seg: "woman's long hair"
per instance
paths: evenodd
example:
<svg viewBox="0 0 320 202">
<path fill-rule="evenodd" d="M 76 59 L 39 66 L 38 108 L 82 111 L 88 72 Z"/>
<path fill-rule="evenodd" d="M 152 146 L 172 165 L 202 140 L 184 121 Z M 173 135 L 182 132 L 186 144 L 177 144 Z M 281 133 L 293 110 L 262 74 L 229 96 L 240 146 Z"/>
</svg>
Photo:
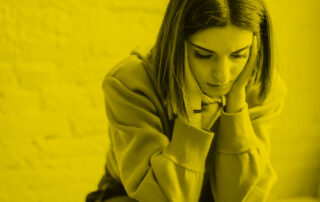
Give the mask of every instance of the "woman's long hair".
<svg viewBox="0 0 320 202">
<path fill-rule="evenodd" d="M 269 91 L 271 85 L 272 61 L 272 37 L 270 17 L 263 0 L 170 0 L 162 23 L 152 55 L 155 68 L 155 85 L 160 94 L 160 97 L 167 103 L 171 103 L 174 101 L 179 113 L 186 114 L 186 104 L 184 101 L 185 90 L 184 71 L 184 42 L 187 37 L 198 31 L 211 27 L 224 27 L 230 24 L 243 29 L 251 31 L 257 36 L 258 42 L 258 52 L 257 65 L 250 80 L 250 84 L 259 82 L 260 86 L 259 97 L 262 102 L 265 99 Z M 174 92 L 174 99 L 173 97 L 170 92 Z"/>
</svg>

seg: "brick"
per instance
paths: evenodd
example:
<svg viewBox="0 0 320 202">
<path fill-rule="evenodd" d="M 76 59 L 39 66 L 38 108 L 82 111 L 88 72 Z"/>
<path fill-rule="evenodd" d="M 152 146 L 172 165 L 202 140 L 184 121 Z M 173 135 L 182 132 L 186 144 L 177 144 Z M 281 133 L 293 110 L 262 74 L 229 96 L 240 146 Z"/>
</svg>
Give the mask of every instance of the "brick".
<svg viewBox="0 0 320 202">
<path fill-rule="evenodd" d="M 164 0 L 155 2 L 152 1 L 138 0 L 134 2 L 129 0 L 125 0 L 120 2 L 116 0 L 110 0 L 109 2 L 110 8 L 114 9 L 118 8 L 119 9 L 121 8 L 130 11 L 141 10 L 146 12 L 151 11 L 152 11 L 152 13 L 159 11 L 157 12 L 163 12 L 163 11 L 166 7 L 169 1 L 168 0 Z"/>
<path fill-rule="evenodd" d="M 74 113 L 80 110 L 80 111 L 84 110 L 89 109 L 91 108 L 91 104 L 88 98 L 84 96 L 75 83 L 56 83 L 50 86 L 43 86 L 41 92 L 41 99 L 42 105 L 45 110 L 56 111 L 61 111 L 69 113 L 70 112 Z"/>
<path fill-rule="evenodd" d="M 24 62 L 24 63 L 20 62 L 20 63 L 16 65 L 15 69 L 16 69 L 15 73 L 20 85 L 21 85 L 21 88 L 28 89 L 36 90 L 40 91 L 41 87 L 47 85 L 57 82 L 59 82 L 59 78 L 57 72 L 57 67 L 55 64 L 51 63 L 28 63 Z"/>
<path fill-rule="evenodd" d="M 70 136 L 70 132 L 69 123 L 67 115 L 63 113 L 50 112 L 42 113 L 29 111 L 31 112 L 26 112 L 22 114 L 16 115 L 8 115 L 0 117 L 1 135 L 4 138 L 27 137 L 39 138 L 48 137 L 57 137 Z"/>
<path fill-rule="evenodd" d="M 107 136 L 101 135 L 90 138 L 74 138 L 70 137 L 66 138 L 53 138 L 55 137 L 39 140 L 39 144 L 42 152 L 51 159 L 63 159 L 73 157 L 82 156 L 86 154 L 91 154 L 104 152 L 108 145 L 108 141 L 106 137 Z"/>
<path fill-rule="evenodd" d="M 33 192 L 28 185 L 28 184 L 33 182 L 31 181 L 27 182 L 26 177 L 26 175 L 24 175 L 23 171 L 17 171 L 7 170 L 1 172 L 1 181 L 0 188 L 1 186 L 0 193 L 0 199 L 5 199 L 0 201 L 10 201 L 17 202 L 22 200 L 23 198 L 23 201 L 35 201 L 36 196 L 34 192 Z"/>
<path fill-rule="evenodd" d="M 106 72 L 121 59 L 125 57 L 130 53 L 131 49 L 141 43 L 155 40 L 167 0 L 154 2 L 142 0 L 133 1 L 129 0 L 122 1 L 110 0 L 106 1 L 92 0 L 81 1 L 69 0 L 46 1 L 31 0 L 27 1 L 17 0 L 2 0 L 0 6 L 0 142 L 0 201 L 23 201 L 27 202 L 36 201 L 84 201 L 85 195 L 94 189 L 103 173 L 105 158 L 105 153 L 108 148 L 107 127 L 101 83 Z"/>
<path fill-rule="evenodd" d="M 70 118 L 70 125 L 71 131 L 73 135 L 82 137 L 99 135 L 104 134 L 106 133 L 107 127 L 107 118 L 105 117 L 104 110 L 102 109 L 98 109 L 96 110 L 88 110 L 78 114 L 71 117 Z"/>
<path fill-rule="evenodd" d="M 31 112 L 38 111 L 40 107 L 39 93 L 36 91 L 30 90 L 26 90 L 19 88 L 11 86 L 0 86 L 0 101 L 1 105 L 0 110 L 5 114 L 17 114 L 27 112 Z"/>
<path fill-rule="evenodd" d="M 7 62 L 1 62 L 1 59 L 0 61 L 0 86 L 17 86 L 17 80 L 15 74 L 14 69 L 12 64 Z"/>
</svg>

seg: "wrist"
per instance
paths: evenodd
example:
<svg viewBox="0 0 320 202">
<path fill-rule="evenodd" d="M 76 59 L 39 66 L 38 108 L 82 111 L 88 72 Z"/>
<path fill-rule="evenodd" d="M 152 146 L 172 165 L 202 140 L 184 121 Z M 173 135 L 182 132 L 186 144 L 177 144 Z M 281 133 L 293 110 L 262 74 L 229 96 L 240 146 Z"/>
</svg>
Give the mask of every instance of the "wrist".
<svg viewBox="0 0 320 202">
<path fill-rule="evenodd" d="M 226 101 L 225 112 L 230 113 L 236 113 L 241 111 L 245 105 L 246 103 L 245 88 L 242 89 L 238 91 L 229 92 L 226 97 Z"/>
</svg>

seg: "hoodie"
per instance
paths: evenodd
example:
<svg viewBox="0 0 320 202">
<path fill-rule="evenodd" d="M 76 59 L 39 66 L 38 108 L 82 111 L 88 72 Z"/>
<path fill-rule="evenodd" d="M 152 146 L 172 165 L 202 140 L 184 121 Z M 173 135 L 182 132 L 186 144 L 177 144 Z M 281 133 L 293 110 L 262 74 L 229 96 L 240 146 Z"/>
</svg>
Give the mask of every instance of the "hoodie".
<svg viewBox="0 0 320 202">
<path fill-rule="evenodd" d="M 277 180 L 277 176 L 270 162 L 270 145 L 269 138 L 272 133 L 272 120 L 281 112 L 285 96 L 287 92 L 285 84 L 278 73 L 274 76 L 270 92 L 262 104 L 258 98 L 258 86 L 253 86 L 247 89 L 246 100 L 246 105 L 239 113 L 224 113 L 221 103 L 213 116 L 217 118 L 210 131 L 195 128 L 171 115 L 167 104 L 162 102 L 154 84 L 153 67 L 148 57 L 149 49 L 145 51 L 140 49 L 132 52 L 130 56 L 122 61 L 110 70 L 103 81 L 103 89 L 105 97 L 106 114 L 109 121 L 108 128 L 108 136 L 109 140 L 105 173 L 100 182 L 97 191 L 93 192 L 87 196 L 87 201 L 102 201 L 120 195 L 125 195 L 140 202 L 163 202 L 167 201 L 184 202 L 206 201 L 225 202 L 262 202 L 266 200 L 272 187 Z"/>
</svg>

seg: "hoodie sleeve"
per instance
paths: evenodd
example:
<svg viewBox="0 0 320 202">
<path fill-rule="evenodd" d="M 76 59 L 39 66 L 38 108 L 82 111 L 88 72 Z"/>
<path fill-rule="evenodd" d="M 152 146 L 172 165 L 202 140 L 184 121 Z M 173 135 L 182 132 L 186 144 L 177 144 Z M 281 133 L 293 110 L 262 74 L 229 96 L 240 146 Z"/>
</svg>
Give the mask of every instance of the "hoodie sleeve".
<svg viewBox="0 0 320 202">
<path fill-rule="evenodd" d="M 286 88 L 283 82 L 279 77 L 277 81 L 264 104 L 253 107 L 249 109 L 247 104 L 239 113 L 230 113 L 222 112 L 220 119 L 219 130 L 217 137 L 215 150 L 212 163 L 214 168 L 210 178 L 212 191 L 216 202 L 262 202 L 266 200 L 271 188 L 278 179 L 270 163 L 270 147 L 269 138 L 271 131 L 272 121 L 281 111 L 286 93 Z"/>
<path fill-rule="evenodd" d="M 175 122 L 171 142 L 163 132 L 162 124 L 157 112 L 155 105 L 151 100 L 146 93 L 130 88 L 115 77 L 108 76 L 104 82 L 105 99 L 107 114 L 109 121 L 109 129 L 111 142 L 118 165 L 119 173 L 121 181 L 128 195 L 132 198 L 142 202 L 147 201 L 161 202 L 168 201 L 176 201 L 193 202 L 198 200 L 201 190 L 205 168 L 205 162 L 214 134 L 193 127 L 177 119 Z"/>
</svg>

